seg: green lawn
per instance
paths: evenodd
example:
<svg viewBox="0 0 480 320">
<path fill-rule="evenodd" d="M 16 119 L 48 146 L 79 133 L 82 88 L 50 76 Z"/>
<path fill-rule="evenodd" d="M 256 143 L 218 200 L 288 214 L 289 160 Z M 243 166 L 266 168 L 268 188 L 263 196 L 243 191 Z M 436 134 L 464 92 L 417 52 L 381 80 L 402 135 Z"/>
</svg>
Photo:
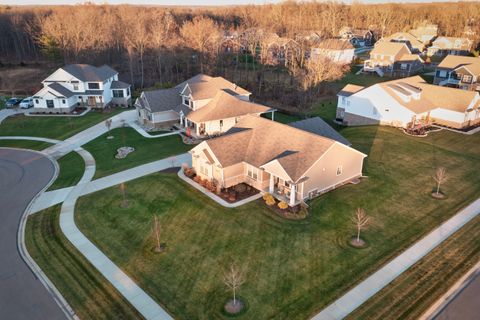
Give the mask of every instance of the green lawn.
<svg viewBox="0 0 480 320">
<path fill-rule="evenodd" d="M 480 260 L 480 217 L 476 217 L 407 271 L 350 315 L 348 319 L 354 320 L 361 319 L 380 320 L 388 318 L 393 319 L 417 319 L 459 279 Z"/>
<path fill-rule="evenodd" d="M 177 135 L 168 136 L 159 138 L 146 138 L 139 134 L 132 128 L 127 127 L 114 129 L 107 133 L 82 146 L 91 153 L 96 161 L 96 168 L 95 179 L 134 167 L 143 164 L 178 154 L 184 153 L 191 149 L 192 146 L 183 144 L 181 138 Z M 115 159 L 118 147 L 127 146 L 134 147 L 135 151 L 123 159 Z M 105 137 L 109 135 L 114 136 L 114 139 L 109 140 Z"/>
<path fill-rule="evenodd" d="M 71 186 L 76 185 L 81 178 L 84 172 L 85 168 L 85 164 L 83 158 L 75 152 L 73 151 L 64 156 L 58 160 L 60 171 L 58 177 L 50 187 L 49 190 L 53 190 Z"/>
<path fill-rule="evenodd" d="M 26 226 L 25 239 L 28 252 L 69 303 L 81 319 L 142 319 L 136 311 L 105 279 L 70 243 L 61 232 L 59 224 L 59 218 L 60 206 L 55 206 L 28 217 Z"/>
<path fill-rule="evenodd" d="M 33 117 L 20 116 L 10 117 L 4 120 L 0 125 L 0 136 L 28 136 L 43 137 L 61 140 L 63 140 L 67 138 L 123 111 L 122 109 L 118 109 L 107 113 L 92 111 L 81 117 L 44 116 Z"/>
<path fill-rule="evenodd" d="M 177 318 L 186 319 L 202 319 L 223 318 L 220 311 L 228 294 L 221 280 L 224 266 L 234 259 L 247 270 L 247 280 L 238 293 L 248 300 L 249 309 L 241 319 L 304 319 L 314 314 L 343 293 L 477 197 L 480 190 L 479 162 L 480 158 L 480 135 L 466 136 L 445 131 L 431 134 L 428 138 L 415 138 L 406 136 L 398 129 L 372 126 L 343 129 L 342 133 L 357 148 L 368 155 L 363 173 L 368 176 L 358 185 L 340 188 L 311 202 L 311 215 L 307 220 L 294 222 L 279 219 L 258 201 L 235 209 L 224 209 L 181 181 L 173 174 L 158 173 L 127 183 L 126 188 L 130 206 L 127 210 L 120 207 L 122 197 L 117 186 L 82 198 L 77 205 L 76 218 L 80 228 L 110 257 Z M 359 250 L 349 247 L 346 242 L 355 232 L 350 219 L 357 207 L 364 207 L 373 224 L 364 234 L 369 247 Z M 449 197 L 439 202 L 428 195 L 435 186 L 432 177 L 437 166 L 446 166 L 449 179 L 442 189 Z M 167 252 L 158 256 L 152 252 L 151 222 L 154 214 L 159 214 L 162 241 L 167 243 Z"/>
<path fill-rule="evenodd" d="M 49 147 L 51 145 L 48 143 L 39 141 L 25 140 L 1 140 L 0 138 L 0 147 L 8 147 L 17 148 L 30 149 L 40 151 Z"/>
<path fill-rule="evenodd" d="M 275 112 L 274 115 L 274 120 L 278 122 L 286 124 L 288 123 L 297 121 L 303 119 L 304 117 L 297 115 L 292 115 L 281 112 Z M 264 118 L 271 119 L 271 113 L 262 115 Z"/>
</svg>

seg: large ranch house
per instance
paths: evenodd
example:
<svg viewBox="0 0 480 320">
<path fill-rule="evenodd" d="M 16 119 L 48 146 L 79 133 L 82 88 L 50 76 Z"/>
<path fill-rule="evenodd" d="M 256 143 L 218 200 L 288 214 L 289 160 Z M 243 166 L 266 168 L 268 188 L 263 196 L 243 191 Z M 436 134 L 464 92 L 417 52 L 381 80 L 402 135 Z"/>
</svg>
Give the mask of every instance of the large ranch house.
<svg viewBox="0 0 480 320">
<path fill-rule="evenodd" d="M 366 155 L 338 141 L 313 133 L 257 116 L 249 115 L 240 120 L 233 128 L 224 135 L 204 141 L 191 150 L 192 160 L 192 166 L 197 174 L 204 179 L 214 181 L 223 188 L 231 187 L 244 182 L 262 192 L 268 192 L 278 199 L 286 202 L 293 207 L 307 200 L 347 183 L 356 183 L 362 175 L 363 161 Z"/>
<path fill-rule="evenodd" d="M 178 125 L 185 128 L 189 134 L 199 137 L 210 136 L 224 133 L 232 127 L 243 117 L 250 114 L 258 115 L 266 113 L 274 113 L 273 109 L 250 101 L 250 92 L 221 77 L 211 77 L 207 75 L 199 74 L 173 88 L 142 92 L 135 104 L 138 114 L 139 122 L 148 127 L 166 128 L 173 125 Z"/>
<path fill-rule="evenodd" d="M 34 102 L 34 112 L 45 113 L 68 113 L 77 107 L 87 107 L 95 109 L 102 109 L 109 105 L 114 105 L 129 106 L 131 102 L 131 96 L 130 85 L 118 80 L 118 72 L 106 65 L 99 67 L 83 64 L 71 64 L 60 68 L 42 82 L 44 87 L 33 96 Z"/>
<path fill-rule="evenodd" d="M 366 88 L 361 86 L 347 84 L 338 94 L 338 99 L 336 119 L 344 125 L 372 125 L 376 124 L 410 128 L 418 124 L 435 124 L 458 129 L 466 129 L 480 123 L 480 97 L 478 92 L 429 84 L 419 76 L 410 77 L 376 84 Z"/>
</svg>

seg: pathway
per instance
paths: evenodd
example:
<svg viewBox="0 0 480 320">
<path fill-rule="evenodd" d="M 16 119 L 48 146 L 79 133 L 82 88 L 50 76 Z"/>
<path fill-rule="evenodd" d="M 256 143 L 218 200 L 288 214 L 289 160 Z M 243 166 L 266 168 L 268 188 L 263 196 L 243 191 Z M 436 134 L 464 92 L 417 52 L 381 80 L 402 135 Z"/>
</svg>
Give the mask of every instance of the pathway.
<svg viewBox="0 0 480 320">
<path fill-rule="evenodd" d="M 19 109 L 18 111 L 14 109 L 1 109 L 0 112 L 0 124 L 8 117 L 16 114 L 20 114 L 24 112 L 23 110 Z"/>
<path fill-rule="evenodd" d="M 75 224 L 74 213 L 75 205 L 77 200 L 82 194 L 91 180 L 95 173 L 95 160 L 89 152 L 80 148 L 74 149 L 85 160 L 85 172 L 78 184 L 71 189 L 63 203 L 61 208 L 60 221 L 60 226 L 62 231 L 67 238 L 88 260 L 124 297 L 128 301 L 148 320 L 172 319 L 170 315 L 147 294 L 86 237 L 82 233 Z"/>
<path fill-rule="evenodd" d="M 82 196 L 88 194 L 104 189 L 129 181 L 172 167 L 171 159 L 167 158 L 142 165 L 129 169 L 101 178 L 89 182 L 81 194 Z M 65 188 L 42 193 L 33 204 L 30 212 L 34 213 L 63 202 L 74 187 Z M 184 163 L 190 164 L 191 160 L 189 153 L 183 153 L 185 154 L 176 155 L 173 166 L 179 166 Z"/>
<path fill-rule="evenodd" d="M 424 237 L 366 279 L 343 295 L 312 318 L 315 320 L 323 320 L 342 319 L 352 312 L 361 305 L 422 258 L 446 239 L 475 217 L 480 213 L 480 199 L 477 199 Z"/>
<path fill-rule="evenodd" d="M 178 134 L 185 130 L 180 130 L 169 132 L 158 134 L 150 134 L 143 129 L 137 122 L 136 120 L 134 121 L 130 121 L 128 124 L 130 127 L 134 129 L 145 138 L 156 138 L 168 136 Z"/>
</svg>

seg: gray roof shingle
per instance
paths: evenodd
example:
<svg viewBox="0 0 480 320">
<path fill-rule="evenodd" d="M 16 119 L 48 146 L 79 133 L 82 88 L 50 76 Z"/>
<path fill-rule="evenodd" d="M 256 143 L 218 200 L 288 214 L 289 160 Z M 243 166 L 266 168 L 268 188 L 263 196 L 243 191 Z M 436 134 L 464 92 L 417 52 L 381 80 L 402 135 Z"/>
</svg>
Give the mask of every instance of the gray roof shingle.
<svg viewBox="0 0 480 320">
<path fill-rule="evenodd" d="M 310 118 L 290 123 L 289 124 L 290 126 L 322 136 L 339 142 L 350 147 L 351 143 L 322 119 L 319 117 Z"/>
<path fill-rule="evenodd" d="M 65 71 L 82 81 L 103 81 L 114 76 L 119 73 L 107 65 L 105 65 L 100 67 L 96 67 L 91 65 L 85 64 L 70 64 L 61 68 Z"/>
<path fill-rule="evenodd" d="M 130 84 L 120 81 L 112 81 L 110 89 L 125 89 L 130 87 Z"/>
<path fill-rule="evenodd" d="M 76 94 L 67 88 L 58 83 L 52 83 L 48 85 L 48 87 L 66 97 L 66 98 L 70 98 L 72 96 Z"/>
</svg>

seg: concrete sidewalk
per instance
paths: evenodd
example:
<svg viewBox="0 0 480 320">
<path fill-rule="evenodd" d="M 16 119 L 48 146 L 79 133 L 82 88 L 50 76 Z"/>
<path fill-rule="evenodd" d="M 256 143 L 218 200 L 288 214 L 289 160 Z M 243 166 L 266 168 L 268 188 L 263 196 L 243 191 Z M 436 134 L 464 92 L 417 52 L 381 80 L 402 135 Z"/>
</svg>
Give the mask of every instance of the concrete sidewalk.
<svg viewBox="0 0 480 320">
<path fill-rule="evenodd" d="M 173 318 L 133 281 L 87 238 L 83 234 L 75 224 L 74 213 L 75 206 L 77 199 L 81 196 L 94 175 L 95 171 L 95 161 L 91 154 L 85 150 L 81 149 L 74 149 L 80 155 L 81 155 L 85 162 L 85 172 L 78 184 L 71 189 L 61 207 L 60 222 L 60 226 L 62 231 L 67 238 L 87 259 L 122 295 L 135 308 L 148 320 L 169 320 Z"/>
<path fill-rule="evenodd" d="M 373 296 L 392 281 L 417 262 L 446 239 L 475 217 L 480 213 L 480 199 L 477 200 L 458 212 L 458 213 L 435 229 L 427 235 L 377 271 L 324 309 L 312 318 L 316 320 L 325 320 L 342 319 L 352 312 L 371 297 Z"/>
<path fill-rule="evenodd" d="M 64 155 L 94 139 L 108 131 L 107 127 L 105 125 L 105 120 L 99 123 L 83 131 L 82 131 L 67 139 L 58 143 L 54 145 L 42 151 L 56 159 L 60 158 Z M 120 127 L 124 125 L 128 125 L 128 123 L 134 121 L 136 118 L 136 110 L 129 110 L 118 114 L 110 118 L 112 122 L 111 128 L 115 128 Z"/>
<path fill-rule="evenodd" d="M 20 109 L 19 110 L 11 109 L 1 109 L 0 112 L 0 124 L 7 118 L 16 114 L 20 114 L 24 113 L 24 110 Z"/>
<path fill-rule="evenodd" d="M 128 123 L 129 126 L 134 129 L 141 135 L 146 138 L 157 138 L 164 137 L 172 135 L 178 134 L 184 130 L 179 130 L 165 133 L 159 134 L 153 134 L 155 135 L 150 134 L 143 129 L 137 122 L 136 120 Z"/>
<path fill-rule="evenodd" d="M 133 180 L 146 175 L 170 168 L 173 165 L 170 159 L 166 158 L 129 169 L 89 182 L 80 195 L 85 195 L 129 181 Z M 32 206 L 30 213 L 32 214 L 57 204 L 63 202 L 74 187 L 69 187 L 61 189 L 47 192 L 41 194 Z M 175 156 L 174 166 L 180 166 L 184 163 L 191 164 L 191 156 L 187 153 L 186 153 Z"/>
</svg>

